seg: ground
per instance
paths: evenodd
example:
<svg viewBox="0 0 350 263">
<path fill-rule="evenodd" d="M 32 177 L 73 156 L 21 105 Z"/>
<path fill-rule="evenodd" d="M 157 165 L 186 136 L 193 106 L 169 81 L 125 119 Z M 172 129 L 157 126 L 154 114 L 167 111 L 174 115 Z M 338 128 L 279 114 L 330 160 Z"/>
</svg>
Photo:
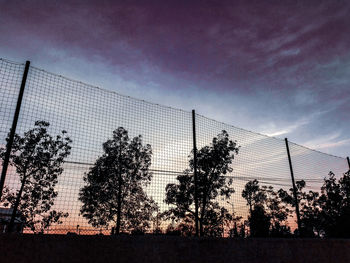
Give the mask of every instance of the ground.
<svg viewBox="0 0 350 263">
<path fill-rule="evenodd" d="M 2 234 L 0 238 L 0 263 L 12 262 L 95 262 L 169 262 L 248 262 L 319 262 L 350 262 L 350 240 L 340 239 L 217 239 L 204 238 L 202 239 L 167 236 L 125 236 L 113 237 L 109 236 L 45 235 L 34 235 Z"/>
</svg>

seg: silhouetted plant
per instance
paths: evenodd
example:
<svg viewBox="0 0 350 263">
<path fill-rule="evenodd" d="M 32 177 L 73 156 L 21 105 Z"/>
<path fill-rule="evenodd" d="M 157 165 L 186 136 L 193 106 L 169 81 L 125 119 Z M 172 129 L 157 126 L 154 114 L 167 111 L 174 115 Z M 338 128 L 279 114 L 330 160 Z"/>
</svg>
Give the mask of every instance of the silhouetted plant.
<svg viewBox="0 0 350 263">
<path fill-rule="evenodd" d="M 349 172 L 344 173 L 337 183 L 334 173 L 330 172 L 328 178 L 324 180 L 324 183 L 321 189 L 321 194 L 319 200 L 321 224 L 325 233 L 325 236 L 330 237 L 350 237 L 350 228 L 349 224 L 350 220 L 350 170 Z"/>
<path fill-rule="evenodd" d="M 89 220 L 89 223 L 96 227 L 104 226 L 108 227 L 110 223 L 115 224 L 115 234 L 119 234 L 120 231 L 137 232 L 143 232 L 149 228 L 151 223 L 152 215 L 158 209 L 156 203 L 146 195 L 143 188 L 149 184 L 153 175 L 149 170 L 152 154 L 151 145 L 143 145 L 141 135 L 130 139 L 127 132 L 124 128 L 120 127 L 113 132 L 113 138 L 103 143 L 104 154 L 96 160 L 95 164 L 84 177 L 85 185 L 80 191 L 80 195 L 79 199 L 83 204 L 81 210 L 82 215 Z"/>
<path fill-rule="evenodd" d="M 286 225 L 286 221 L 291 212 L 287 205 L 283 201 L 278 192 L 274 191 L 272 186 L 266 187 L 268 186 L 262 186 L 263 191 L 264 191 L 266 196 L 265 203 L 265 208 L 268 215 L 270 219 L 270 237 L 285 237 L 291 235 L 290 227 Z"/>
<path fill-rule="evenodd" d="M 290 211 L 284 200 L 280 195 L 279 192 L 274 191 L 272 186 L 260 186 L 259 181 L 255 179 L 256 180 L 249 181 L 242 192 L 242 197 L 245 198 L 249 207 L 250 213 L 248 220 L 250 228 L 250 236 L 255 237 L 272 236 L 281 237 L 290 235 L 290 228 L 285 223 L 290 213 Z"/>
<path fill-rule="evenodd" d="M 229 237 L 239 237 L 239 232 L 237 222 L 236 223 L 235 221 L 233 226 L 229 231 Z"/>
<path fill-rule="evenodd" d="M 176 226 L 174 230 L 179 232 L 181 236 L 185 236 L 187 237 L 194 236 L 195 234 L 194 222 L 189 218 L 184 218 L 186 219 L 181 220 Z"/>
<path fill-rule="evenodd" d="M 224 231 L 225 227 L 229 227 L 230 224 L 233 220 L 233 215 L 224 207 L 220 207 L 218 203 L 214 202 L 213 201 L 213 205 L 208 207 L 206 216 L 203 221 L 205 235 L 211 237 L 221 237 L 224 235 Z"/>
<path fill-rule="evenodd" d="M 257 181 L 255 178 L 254 180 L 247 182 L 243 191 L 242 192 L 242 196 L 247 202 L 248 207 L 249 206 L 250 213 L 251 215 L 254 206 L 260 204 L 266 200 L 266 195 L 264 191 L 260 188 L 258 179 Z"/>
<path fill-rule="evenodd" d="M 159 212 L 159 208 L 158 206 L 155 212 L 153 218 L 152 216 L 153 228 L 153 234 L 162 234 L 163 232 L 163 231 L 161 227 L 162 220 L 163 218 L 163 214 Z"/>
<path fill-rule="evenodd" d="M 55 188 L 58 181 L 58 177 L 63 171 L 62 165 L 65 159 L 70 153 L 70 143 L 72 142 L 66 135 L 66 131 L 62 131 L 62 135 L 57 135 L 55 138 L 50 135 L 47 130 L 49 123 L 44 121 L 36 121 L 34 128 L 26 132 L 21 136 L 15 133 L 9 164 L 14 167 L 20 178 L 21 185 L 19 190 L 15 192 L 7 191 L 4 197 L 5 202 L 4 205 L 10 205 L 13 209 L 10 226 L 12 226 L 15 218 L 19 211 L 24 221 L 24 226 L 29 228 L 36 233 L 41 233 L 51 225 L 55 223 L 59 224 L 62 223 L 61 219 L 68 216 L 68 213 L 58 212 L 51 209 L 58 194 Z M 0 158 L 5 159 L 5 149 L 0 149 Z"/>
<path fill-rule="evenodd" d="M 324 183 L 321 189 L 321 193 L 310 191 L 307 193 L 302 190 L 306 186 L 305 181 L 301 180 L 296 182 L 298 200 L 300 208 L 300 214 L 301 228 L 299 231 L 300 235 L 308 237 L 318 236 L 321 237 L 350 237 L 350 227 L 348 223 L 350 219 L 350 171 L 348 171 L 337 181 L 333 172 L 330 172 L 328 178 L 324 178 Z M 280 192 L 282 199 L 288 204 L 294 207 L 295 203 L 293 197 L 293 189 L 290 189 L 290 193 L 283 191 Z"/>
<path fill-rule="evenodd" d="M 171 236 L 180 236 L 182 235 L 181 230 L 180 231 L 177 227 L 176 229 L 174 221 L 173 219 L 172 221 L 167 227 L 165 231 L 165 234 Z"/>
<path fill-rule="evenodd" d="M 241 237 L 240 229 L 239 229 L 244 223 L 245 222 L 241 223 L 240 222 L 242 218 L 241 216 L 235 216 L 234 209 L 234 203 L 232 202 L 226 201 L 226 203 L 232 206 L 232 215 L 231 213 L 232 220 L 229 220 L 231 221 L 227 223 L 228 230 L 229 228 L 228 235 L 230 237 Z"/>
<path fill-rule="evenodd" d="M 133 186 L 129 194 L 123 198 L 123 202 L 124 208 L 122 211 L 121 220 L 122 218 L 121 226 L 124 231 L 130 231 L 135 234 L 135 233 L 139 234 L 144 233 L 150 228 L 152 224 L 153 214 L 157 211 L 158 207 L 154 200 L 148 197 L 142 188 Z"/>
<path fill-rule="evenodd" d="M 239 148 L 235 142 L 229 139 L 229 135 L 225 130 L 216 137 L 214 137 L 210 146 L 205 146 L 197 151 L 197 191 L 199 211 L 199 215 L 200 235 L 221 235 L 222 230 L 222 225 L 231 220 L 232 216 L 227 211 L 223 211 L 222 208 L 216 200 L 217 197 L 228 198 L 235 192 L 232 186 L 232 179 L 224 176 L 233 170 L 230 166 L 234 158 L 234 154 L 238 153 Z M 168 184 L 166 187 L 166 203 L 175 206 L 168 210 L 168 216 L 178 220 L 189 218 L 194 222 L 195 214 L 194 203 L 195 205 L 193 168 L 194 162 L 192 150 L 190 157 L 189 166 L 191 168 L 185 170 L 183 174 L 177 176 L 178 184 Z"/>
<path fill-rule="evenodd" d="M 249 222 L 250 230 L 250 236 L 253 237 L 268 237 L 271 223 L 270 222 L 270 216 L 266 213 L 265 209 L 262 205 L 256 204 L 258 205 L 254 205 L 254 206 L 251 213 L 248 218 Z"/>
<path fill-rule="evenodd" d="M 247 224 L 248 226 L 248 222 L 246 219 L 242 224 L 241 222 L 239 233 L 239 237 L 242 237 L 243 238 L 247 236 L 246 229 Z"/>
<path fill-rule="evenodd" d="M 296 190 L 300 213 L 300 222 L 301 228 L 297 232 L 299 236 L 306 237 L 322 236 L 323 232 L 321 224 L 319 200 L 319 193 L 311 191 L 307 192 L 303 191 L 306 185 L 305 180 L 296 181 Z M 293 190 L 293 188 L 289 188 L 289 193 L 282 189 L 279 190 L 279 195 L 284 202 L 289 205 L 293 208 L 293 213 L 295 210 L 295 200 Z"/>
</svg>

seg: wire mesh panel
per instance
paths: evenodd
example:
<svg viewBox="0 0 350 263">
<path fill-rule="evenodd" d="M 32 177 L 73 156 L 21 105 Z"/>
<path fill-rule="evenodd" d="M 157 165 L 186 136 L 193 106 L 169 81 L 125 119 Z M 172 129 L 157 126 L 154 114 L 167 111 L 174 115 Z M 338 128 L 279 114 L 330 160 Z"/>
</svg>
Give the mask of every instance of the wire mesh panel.
<svg viewBox="0 0 350 263">
<path fill-rule="evenodd" d="M 197 132 L 198 148 L 202 147 L 211 143 L 212 139 L 224 130 L 227 132 L 231 140 L 235 141 L 240 148 L 232 163 L 233 171 L 226 176 L 233 179 L 233 185 L 235 192 L 229 200 L 223 199 L 218 201 L 230 211 L 234 212 L 237 216 L 241 216 L 243 221 L 248 219 L 249 213 L 249 208 L 246 201 L 242 196 L 242 192 L 249 181 L 258 180 L 260 186 L 272 186 L 276 190 L 283 188 L 285 191 L 292 187 L 287 155 L 284 141 L 245 130 L 197 115 Z M 294 229 L 295 225 L 293 219 L 290 223 Z"/>
<path fill-rule="evenodd" d="M 152 148 L 152 163 L 150 169 L 153 175 L 152 181 L 145 191 L 159 205 L 159 213 L 167 209 L 164 202 L 166 185 L 175 180 L 177 174 L 182 172 L 186 168 L 188 156 L 192 148 L 192 125 L 190 113 L 134 99 L 94 87 L 31 67 L 28 76 L 17 131 L 19 135 L 34 127 L 35 121 L 42 120 L 50 123 L 49 130 L 51 135 L 59 134 L 61 130 L 66 130 L 69 137 L 72 141 L 71 148 L 71 153 L 64 164 L 64 172 L 59 177 L 59 181 L 56 187 L 58 193 L 53 209 L 66 212 L 70 215 L 63 220 L 62 224 L 50 227 L 46 232 L 53 233 L 62 233 L 79 231 L 79 233 L 109 233 L 111 229 L 97 229 L 92 227 L 80 213 L 82 204 L 78 199 L 80 190 L 84 184 L 83 177 L 99 156 L 103 153 L 102 144 L 112 137 L 112 132 L 120 126 L 127 130 L 131 138 L 142 134 L 143 144 L 150 144 Z M 9 171 L 6 180 L 6 185 L 12 189 L 18 189 L 20 184 L 18 176 L 13 171 Z M 12 92 L 14 97 L 18 83 L 12 83 L 11 90 L 5 86 L 4 94 Z M 3 109 L 12 113 L 12 108 Z M 2 129 L 6 132 L 7 126 Z"/>
<path fill-rule="evenodd" d="M 6 143 L 5 139 L 10 130 L 16 106 L 19 90 L 21 83 L 22 77 L 24 70 L 24 64 L 10 62 L 4 59 L 0 59 L 0 114 L 1 118 L 0 127 L 0 146 L 4 147 Z"/>
<path fill-rule="evenodd" d="M 148 144 L 152 147 L 151 164 L 148 168 L 152 176 L 150 183 L 143 187 L 146 194 L 153 199 L 157 207 L 147 231 L 153 231 L 159 227 L 163 232 L 168 228 L 173 230 L 180 226 L 190 234 L 194 234 L 193 170 L 193 140 L 192 113 L 139 100 L 63 77 L 30 66 L 16 132 L 21 136 L 34 127 L 36 121 L 49 122 L 48 133 L 55 136 L 64 130 L 72 142 L 70 153 L 63 163 L 63 172 L 59 176 L 55 190 L 58 195 L 53 197 L 52 210 L 62 212 L 65 216 L 55 223 L 44 226 L 45 233 L 111 234 L 113 224 L 96 226 L 83 215 L 80 194 L 85 185 L 84 178 L 96 166 L 98 177 L 103 175 L 97 161 L 107 154 L 102 145 L 113 136 L 113 132 L 121 126 L 127 131 L 130 139 L 141 135 L 143 146 Z M 245 237 L 250 232 L 247 221 L 252 212 L 252 204 L 248 197 L 243 195 L 248 183 L 258 184 L 261 189 L 274 198 L 280 198 L 274 194 L 280 189 L 289 193 L 292 186 L 291 177 L 285 141 L 245 130 L 209 119 L 199 114 L 195 115 L 197 148 L 199 155 L 206 146 L 213 144 L 213 138 L 226 131 L 230 140 L 234 141 L 238 150 L 229 166 L 233 170 L 219 176 L 226 179 L 224 185 L 206 199 L 203 193 L 213 188 L 218 181 L 201 188 L 198 194 L 203 200 L 199 205 L 205 207 L 210 202 L 211 210 L 199 207 L 199 216 L 202 223 L 213 236 L 236 236 L 238 222 Z M 317 152 L 293 143 L 289 143 L 292 162 L 296 180 L 306 180 L 306 190 L 319 191 L 324 179 L 331 170 L 339 178 L 347 169 L 346 159 Z M 5 149 L 6 138 L 11 126 L 24 68 L 23 64 L 0 60 L 0 148 Z M 7 172 L 4 191 L 18 193 L 23 185 L 17 170 L 10 166 Z M 165 202 L 168 184 L 168 192 L 173 190 L 173 199 L 182 200 L 182 212 L 177 214 L 183 220 L 176 220 L 164 212 L 176 207 L 175 203 L 169 205 Z M 206 165 L 214 170 L 209 172 L 214 174 L 216 160 L 208 159 L 207 163 L 200 163 L 198 169 L 199 181 L 203 179 L 200 172 Z M 283 220 L 292 231 L 297 227 L 293 208 L 288 218 Z M 39 203 L 35 203 L 39 218 L 41 210 L 46 210 Z M 218 220 L 226 213 L 231 216 L 229 221 Z M 190 221 L 181 213 L 188 213 L 193 216 Z M 34 232 L 33 228 L 26 227 L 24 232 Z M 35 197 L 36 193 L 33 185 L 33 191 L 28 194 Z M 101 213 L 105 211 L 111 207 L 101 207 Z M 45 181 L 39 179 L 38 184 L 45 185 Z M 189 206 L 185 198 L 192 198 Z M 148 169 L 137 167 L 143 171 Z M 2 207 L 7 202 L 2 201 Z M 276 206 L 275 213 L 280 208 Z M 51 214 L 51 220 L 56 214 Z"/>
<path fill-rule="evenodd" d="M 330 155 L 310 149 L 300 145 L 293 143 L 289 143 L 294 172 L 295 176 L 295 180 L 304 180 L 306 184 L 305 185 L 305 191 L 310 191 L 308 190 L 319 192 L 324 182 L 324 179 L 327 178 L 330 172 L 334 173 L 338 180 L 343 174 L 349 170 L 346 159 L 339 157 Z"/>
</svg>

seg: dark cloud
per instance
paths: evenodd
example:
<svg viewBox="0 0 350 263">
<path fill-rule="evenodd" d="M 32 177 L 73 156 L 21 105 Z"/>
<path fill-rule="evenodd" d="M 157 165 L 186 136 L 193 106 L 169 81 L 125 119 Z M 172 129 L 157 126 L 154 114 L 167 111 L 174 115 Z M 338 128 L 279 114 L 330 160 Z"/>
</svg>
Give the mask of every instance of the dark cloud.
<svg viewBox="0 0 350 263">
<path fill-rule="evenodd" d="M 70 56 L 83 57 L 92 63 L 97 60 L 102 61 L 120 76 L 143 83 L 154 82 L 166 89 L 185 89 L 184 80 L 203 91 L 222 92 L 223 96 L 230 92 L 249 97 L 254 108 L 250 110 L 258 117 L 275 119 L 288 117 L 291 121 L 297 121 L 302 114 L 326 111 L 333 107 L 341 120 L 346 120 L 349 107 L 350 33 L 350 5 L 348 1 L 288 1 L 178 1 L 89 1 L 30 1 L 18 0 L 4 1 L 0 0 L 0 44 L 18 50 L 25 49 L 30 50 L 31 54 L 39 54 L 47 47 L 63 50 Z M 329 112 L 320 123 L 325 123 L 335 117 Z M 342 124 L 343 129 L 347 129 L 346 124 Z"/>
<path fill-rule="evenodd" d="M 299 74 L 313 67 L 315 63 L 321 63 L 333 56 L 340 56 L 347 52 L 350 44 L 350 27 L 349 6 L 340 1 L 197 1 L 147 1 L 143 4 L 133 1 L 7 1 L 2 4 L 2 25 L 14 34 L 30 34 L 34 37 L 39 37 L 55 45 L 67 48 L 77 48 L 87 56 L 99 56 L 111 63 L 124 67 L 134 67 L 145 61 L 149 61 L 166 71 L 199 78 L 220 78 L 232 80 L 261 79 L 273 79 L 282 69 L 300 65 L 293 74 Z"/>
</svg>

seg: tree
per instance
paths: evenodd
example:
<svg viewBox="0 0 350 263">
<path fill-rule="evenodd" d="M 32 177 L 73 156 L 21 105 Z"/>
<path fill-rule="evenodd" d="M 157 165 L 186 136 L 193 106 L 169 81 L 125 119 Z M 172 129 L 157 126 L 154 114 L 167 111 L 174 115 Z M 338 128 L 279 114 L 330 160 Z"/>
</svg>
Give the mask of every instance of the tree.
<svg viewBox="0 0 350 263">
<path fill-rule="evenodd" d="M 279 194 L 279 191 L 274 191 L 272 186 L 266 187 L 268 186 L 262 186 L 263 191 L 264 191 L 266 196 L 265 205 L 267 213 L 270 219 L 270 237 L 286 237 L 291 235 L 290 227 L 287 225 L 286 221 L 291 212 L 287 205 L 283 201 Z"/>
<path fill-rule="evenodd" d="M 269 235 L 269 231 L 271 223 L 270 222 L 270 218 L 268 214 L 266 212 L 264 206 L 258 204 L 253 207 L 251 214 L 248 217 L 250 229 L 250 236 L 253 237 L 268 237 Z"/>
<path fill-rule="evenodd" d="M 319 198 L 320 214 L 321 224 L 323 227 L 324 232 L 327 237 L 350 237 L 350 228 L 349 224 L 350 218 L 350 171 L 348 171 L 337 181 L 333 172 L 330 172 L 328 178 L 325 178 L 323 186 L 321 188 L 321 194 Z"/>
<path fill-rule="evenodd" d="M 25 223 L 24 226 L 30 228 L 34 233 L 42 232 L 47 228 L 54 223 L 60 224 L 63 217 L 68 217 L 68 213 L 58 212 L 51 209 L 58 194 L 55 188 L 58 181 L 58 177 L 63 171 L 62 165 L 65 159 L 70 153 L 70 143 L 72 142 L 66 135 L 66 131 L 62 131 L 61 135 L 57 135 L 55 139 L 48 132 L 49 123 L 44 121 L 36 121 L 34 128 L 24 133 L 24 136 L 15 134 L 10 156 L 10 160 L 9 164 L 14 167 L 20 178 L 21 185 L 19 190 L 15 192 L 8 191 L 5 197 L 5 205 L 10 205 L 13 209 L 9 227 L 9 231 L 11 231 L 15 218 L 19 211 Z M 5 157 L 5 149 L 0 149 L 0 156 L 3 161 Z"/>
<path fill-rule="evenodd" d="M 328 178 L 324 178 L 324 182 L 321 188 L 321 193 L 310 191 L 308 193 L 303 190 L 306 185 L 304 180 L 296 181 L 297 195 L 298 201 L 300 208 L 300 218 L 301 224 L 300 235 L 308 237 L 312 237 L 316 236 L 321 237 L 350 237 L 350 228 L 348 223 L 350 220 L 350 171 L 348 171 L 337 181 L 333 172 L 329 173 Z M 290 189 L 290 193 L 281 190 L 282 199 L 287 203 L 294 207 L 295 207 L 292 189 Z"/>
<path fill-rule="evenodd" d="M 121 228 L 124 230 L 129 231 L 133 234 L 143 234 L 146 230 L 150 228 L 152 223 L 153 215 L 157 212 L 158 208 L 157 204 L 155 203 L 153 199 L 147 197 L 146 193 L 143 191 L 142 187 L 135 187 L 132 194 L 125 197 L 124 202 L 125 206 L 123 210 L 123 219 L 121 223 Z"/>
<path fill-rule="evenodd" d="M 157 211 L 157 206 L 155 202 L 145 194 L 143 187 L 149 184 L 153 175 L 149 170 L 151 163 L 152 150 L 149 144 L 143 146 L 141 135 L 130 139 L 127 131 L 122 127 L 120 127 L 113 132 L 113 138 L 103 143 L 104 154 L 98 158 L 90 170 L 84 177 L 85 186 L 81 188 L 80 192 L 79 199 L 83 204 L 81 210 L 82 215 L 89 220 L 89 223 L 96 227 L 106 226 L 107 228 L 111 223 L 115 224 L 115 233 L 118 234 L 122 231 L 137 232 L 142 232 L 150 227 L 150 222 L 153 213 Z"/>
<path fill-rule="evenodd" d="M 172 225 L 171 223 L 167 230 L 168 234 L 185 236 L 186 237 L 190 237 L 195 235 L 195 232 L 194 223 L 190 218 L 186 218 L 180 221 L 179 221 L 177 225 L 172 227 L 173 223 Z"/>
<path fill-rule="evenodd" d="M 304 180 L 296 182 L 298 200 L 300 207 L 300 214 L 301 228 L 299 231 L 302 236 L 312 237 L 316 236 L 323 237 L 350 237 L 350 228 L 348 223 L 350 219 L 350 171 L 348 171 L 337 181 L 334 172 L 329 172 L 328 178 L 324 178 L 324 182 L 321 188 L 321 193 L 310 191 L 307 193 L 302 190 L 306 185 Z M 286 191 L 282 194 L 285 201 L 294 207 L 294 203 L 292 197 L 292 188 L 289 195 Z"/>
<path fill-rule="evenodd" d="M 241 233 L 244 222 L 239 225 L 237 225 L 242 219 L 242 217 L 240 216 L 235 216 L 234 203 L 232 202 L 226 201 L 226 203 L 232 206 L 232 212 L 231 216 L 232 218 L 230 223 L 229 221 L 227 225 L 229 230 L 228 233 L 229 237 L 240 237 L 244 237 L 244 235 L 242 236 Z M 244 230 L 243 231 L 244 233 Z"/>
<path fill-rule="evenodd" d="M 211 235 L 220 236 L 222 233 L 222 226 L 233 218 L 227 211 L 223 210 L 217 201 L 217 197 L 228 198 L 235 192 L 232 186 L 232 179 L 224 175 L 232 171 L 230 165 L 234 159 L 234 155 L 238 153 L 239 148 L 235 142 L 229 139 L 229 135 L 226 131 L 222 131 L 218 136 L 213 138 L 211 145 L 202 147 L 197 153 L 197 192 L 200 234 L 201 236 L 206 235 Z M 168 215 L 178 220 L 189 218 L 194 222 L 195 218 L 194 203 L 195 205 L 195 194 L 194 196 L 195 185 L 193 173 L 194 173 L 194 160 L 192 151 L 190 156 L 189 165 L 189 169 L 186 169 L 183 174 L 177 176 L 178 184 L 168 184 L 166 187 L 166 203 L 175 206 L 168 210 Z"/>
<path fill-rule="evenodd" d="M 279 194 L 279 192 L 274 191 L 273 186 L 262 186 L 261 188 L 257 179 L 249 181 L 242 192 L 242 197 L 245 198 L 249 207 L 250 213 L 248 220 L 250 228 L 250 233 L 252 237 L 273 236 L 280 237 L 290 235 L 290 228 L 285 223 L 289 215 L 290 211 Z"/>
<path fill-rule="evenodd" d="M 161 226 L 163 215 L 160 211 L 159 213 L 159 207 L 157 207 L 154 216 L 152 218 L 153 227 L 152 232 L 154 234 L 161 234 L 163 233 L 163 229 L 162 231 Z"/>
<path fill-rule="evenodd" d="M 301 181 L 296 181 L 296 190 L 297 200 L 299 205 L 300 215 L 300 223 L 301 229 L 298 230 L 299 235 L 303 237 L 308 237 L 321 236 L 323 232 L 321 224 L 320 214 L 319 197 L 319 193 L 312 191 L 306 192 L 302 190 L 307 186 L 304 180 L 299 180 Z M 281 188 L 279 191 L 279 195 L 283 202 L 295 209 L 295 199 L 294 195 L 293 188 L 289 188 L 289 193 Z"/>
<path fill-rule="evenodd" d="M 229 231 L 229 237 L 238 237 L 240 236 L 237 224 L 237 221 L 236 223 L 235 221 L 233 226 Z"/>
<path fill-rule="evenodd" d="M 247 182 L 243 191 L 242 192 L 242 196 L 247 202 L 248 207 L 249 206 L 250 213 L 251 215 L 254 206 L 261 203 L 265 200 L 266 200 L 266 194 L 262 190 L 259 185 L 259 181 L 255 179 L 254 180 Z"/>
</svg>

